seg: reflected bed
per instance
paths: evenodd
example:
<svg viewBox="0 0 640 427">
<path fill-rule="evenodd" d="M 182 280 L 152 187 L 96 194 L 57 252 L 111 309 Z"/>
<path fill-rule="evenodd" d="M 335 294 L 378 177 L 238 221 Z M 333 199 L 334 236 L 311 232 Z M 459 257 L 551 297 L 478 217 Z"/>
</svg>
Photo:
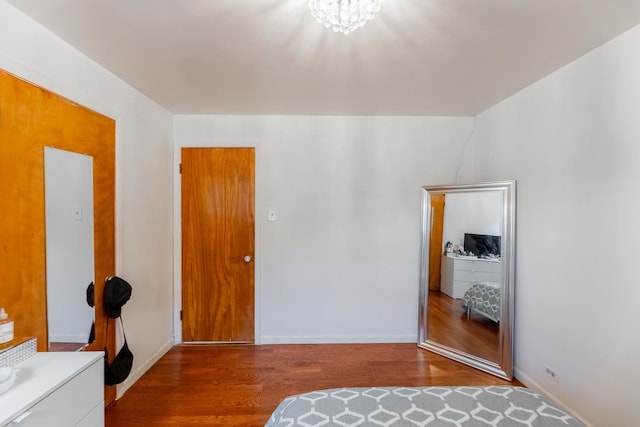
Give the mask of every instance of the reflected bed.
<svg viewBox="0 0 640 427">
<path fill-rule="evenodd" d="M 585 426 L 560 406 L 527 388 L 510 386 L 488 386 L 482 387 L 463 386 L 459 387 L 401 387 L 347 388 L 320 390 L 288 397 L 281 402 L 264 427 L 324 426 L 371 426 L 375 425 L 390 426 L 443 426 L 447 425 L 470 426 L 492 425 L 497 427 L 527 425 L 532 427 L 543 426 Z"/>
<path fill-rule="evenodd" d="M 462 308 L 466 310 L 469 316 L 472 311 L 484 316 L 497 323 L 500 321 L 501 311 L 501 292 L 499 283 L 489 282 L 477 282 L 472 285 L 465 293 L 462 300 Z"/>
</svg>

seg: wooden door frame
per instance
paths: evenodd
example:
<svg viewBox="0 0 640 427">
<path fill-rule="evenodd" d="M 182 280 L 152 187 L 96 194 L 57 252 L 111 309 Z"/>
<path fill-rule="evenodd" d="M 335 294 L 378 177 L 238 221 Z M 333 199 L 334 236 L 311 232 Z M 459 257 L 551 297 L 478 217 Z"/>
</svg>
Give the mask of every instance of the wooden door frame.
<svg viewBox="0 0 640 427">
<path fill-rule="evenodd" d="M 219 140 L 212 139 L 198 143 L 181 144 L 180 141 L 175 141 L 174 148 L 174 253 L 174 338 L 175 345 L 183 342 L 181 313 L 182 301 L 182 249 L 181 206 L 182 196 L 181 189 L 182 183 L 180 171 L 181 157 L 182 148 L 253 148 L 255 152 L 254 173 L 255 177 L 254 206 L 254 332 L 254 345 L 261 344 L 261 302 L 262 232 L 262 227 L 264 222 L 262 204 L 262 163 L 263 155 L 261 141 L 239 141 Z"/>
<path fill-rule="evenodd" d="M 115 171 L 116 120 L 74 102 L 45 88 L 29 82 L 0 68 L 0 77 L 7 105 L 11 106 L 15 99 L 29 111 L 34 124 L 13 132 L 7 143 L 1 147 L 0 152 L 15 161 L 13 168 L 5 168 L 11 172 L 16 172 L 21 179 L 11 183 L 8 193 L 2 195 L 11 207 L 28 206 L 29 216 L 17 215 L 16 210 L 5 212 L 5 216 L 14 219 L 16 226 L 5 234 L 5 239 L 19 256 L 7 271 L 6 281 L 14 284 L 21 293 L 20 298 L 4 297 L 6 308 L 17 317 L 16 336 L 37 336 L 38 351 L 46 351 L 48 342 L 47 321 L 44 186 L 44 146 L 93 156 L 95 295 L 102 295 L 104 287 L 104 278 L 115 273 L 115 189 Z M 85 348 L 90 351 L 101 351 L 107 347 L 111 361 L 115 356 L 116 349 L 114 320 L 107 317 L 102 304 L 95 303 L 96 340 Z M 116 399 L 116 386 L 105 386 L 104 400 L 107 405 Z M 20 113 L 4 110 L 5 120 L 10 124 L 12 115 L 22 117 Z M 20 309 L 11 309 L 20 305 Z"/>
</svg>

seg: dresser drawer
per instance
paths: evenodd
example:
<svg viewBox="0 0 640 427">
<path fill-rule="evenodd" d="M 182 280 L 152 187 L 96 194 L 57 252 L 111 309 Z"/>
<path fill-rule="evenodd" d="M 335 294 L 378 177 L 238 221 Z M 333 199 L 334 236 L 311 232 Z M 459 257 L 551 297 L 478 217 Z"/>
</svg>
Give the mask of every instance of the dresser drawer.
<svg viewBox="0 0 640 427">
<path fill-rule="evenodd" d="M 93 410 L 78 423 L 76 427 L 105 427 L 105 417 L 104 402 L 102 401 L 95 406 Z"/>
<path fill-rule="evenodd" d="M 501 274 L 498 272 L 476 272 L 474 276 L 474 282 L 486 282 L 501 283 Z"/>
<path fill-rule="evenodd" d="M 460 271 L 483 272 L 499 272 L 501 265 L 499 262 L 486 261 L 476 260 L 456 260 L 454 264 L 454 268 L 456 272 Z"/>
<path fill-rule="evenodd" d="M 462 298 L 464 294 L 471 286 L 475 282 L 490 282 L 501 283 L 502 269 L 501 262 L 475 259 L 471 259 L 443 256 L 441 267 L 441 282 L 440 291 L 453 298 Z"/>
<path fill-rule="evenodd" d="M 8 425 L 14 427 L 35 427 L 52 426 L 69 427 L 78 425 L 98 405 L 103 408 L 103 360 L 98 360 L 64 384 L 18 416 Z M 89 427 L 93 424 L 83 424 Z"/>
<path fill-rule="evenodd" d="M 468 270 L 456 270 L 454 273 L 454 280 L 457 281 L 466 281 L 470 282 L 476 280 L 475 278 L 476 274 L 474 271 Z"/>
</svg>

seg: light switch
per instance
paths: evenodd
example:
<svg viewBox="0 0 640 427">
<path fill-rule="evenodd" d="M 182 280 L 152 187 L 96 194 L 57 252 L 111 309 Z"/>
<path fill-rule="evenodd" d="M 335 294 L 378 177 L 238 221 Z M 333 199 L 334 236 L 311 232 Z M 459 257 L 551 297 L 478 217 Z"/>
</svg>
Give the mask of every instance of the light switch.
<svg viewBox="0 0 640 427">
<path fill-rule="evenodd" d="M 277 221 L 277 212 L 276 208 L 269 208 L 268 211 L 268 216 L 267 220 L 270 221 Z"/>
</svg>

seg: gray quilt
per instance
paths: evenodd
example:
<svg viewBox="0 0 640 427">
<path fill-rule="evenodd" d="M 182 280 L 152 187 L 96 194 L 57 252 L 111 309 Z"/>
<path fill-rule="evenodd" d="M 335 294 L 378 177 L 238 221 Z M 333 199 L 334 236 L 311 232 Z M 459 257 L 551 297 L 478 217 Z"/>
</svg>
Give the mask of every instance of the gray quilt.
<svg viewBox="0 0 640 427">
<path fill-rule="evenodd" d="M 432 427 L 449 426 L 469 427 L 474 426 L 492 426 L 496 427 L 519 426 L 540 427 L 549 426 L 585 426 L 561 407 L 526 388 L 507 386 L 494 386 L 482 387 L 465 386 L 461 387 L 392 387 L 370 388 L 348 388 L 321 390 L 288 397 L 282 401 L 272 414 L 265 427 L 324 426 L 428 426 Z"/>
<path fill-rule="evenodd" d="M 462 301 L 462 306 L 464 310 L 472 309 L 481 314 L 496 322 L 500 321 L 501 292 L 499 284 L 481 282 L 479 283 L 474 283 L 464 295 Z"/>
</svg>

